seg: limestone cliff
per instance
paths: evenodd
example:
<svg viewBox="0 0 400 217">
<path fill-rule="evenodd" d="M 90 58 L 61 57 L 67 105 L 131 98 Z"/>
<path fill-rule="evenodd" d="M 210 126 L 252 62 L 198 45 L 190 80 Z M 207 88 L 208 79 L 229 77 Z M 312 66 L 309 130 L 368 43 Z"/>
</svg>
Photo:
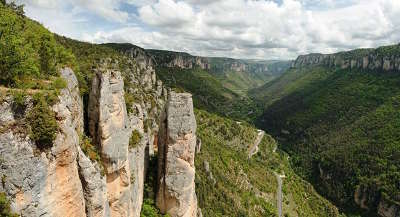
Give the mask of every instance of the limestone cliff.
<svg viewBox="0 0 400 217">
<path fill-rule="evenodd" d="M 75 74 L 70 68 L 60 69 L 60 75 L 66 82 L 66 87 L 60 90 L 57 103 L 50 108 L 54 113 L 58 128 L 56 137 L 49 149 L 38 148 L 30 137 L 30 129 L 26 123 L 27 117 L 33 106 L 33 95 L 41 91 L 29 90 L 22 109 L 17 107 L 12 90 L 5 89 L 6 95 L 0 94 L 0 175 L 1 179 L 0 192 L 5 192 L 11 203 L 12 210 L 22 216 L 43 216 L 56 217 L 60 216 L 117 217 L 140 217 L 143 200 L 144 184 L 149 158 L 158 148 L 159 132 L 169 132 L 176 143 L 185 145 L 178 146 L 184 153 L 174 153 L 175 158 L 168 158 L 168 173 L 185 172 L 176 177 L 187 189 L 174 188 L 178 194 L 177 200 L 181 203 L 177 210 L 178 214 L 188 209 L 194 217 L 198 209 L 194 189 L 194 154 L 196 142 L 192 97 L 187 94 L 171 94 L 168 99 L 167 89 L 156 78 L 153 58 L 142 49 L 134 48 L 125 51 L 123 55 L 124 67 L 120 65 L 116 59 L 104 59 L 92 68 L 93 76 L 88 101 L 83 103 Z M 160 120 L 163 116 L 168 117 L 169 130 Z M 186 159 L 187 167 L 182 168 L 181 158 Z M 181 139 L 178 130 L 184 130 L 185 136 Z M 131 139 L 135 132 L 136 140 Z M 92 147 L 85 145 L 86 140 Z M 86 110 L 88 115 L 84 121 Z M 168 103 L 168 109 L 164 108 Z"/>
<path fill-rule="evenodd" d="M 26 100 L 27 108 L 23 111 L 17 111 L 13 109 L 14 100 L 11 96 L 6 98 L 1 104 L 0 109 L 0 120 L 3 130 L 0 134 L 0 152 L 1 160 L 0 175 L 2 178 L 1 192 L 5 192 L 10 198 L 12 202 L 12 209 L 22 216 L 86 216 L 84 195 L 78 172 L 78 159 L 79 134 L 83 129 L 83 123 L 82 102 L 79 95 L 78 83 L 73 73 L 70 69 L 61 70 L 61 75 L 68 83 L 67 88 L 63 89 L 59 96 L 59 102 L 51 108 L 55 113 L 59 130 L 51 150 L 40 152 L 34 143 L 24 131 L 23 121 L 30 109 L 30 100 Z M 22 115 L 17 113 L 22 112 Z"/>
<path fill-rule="evenodd" d="M 143 188 L 148 156 L 154 154 L 154 137 L 158 130 L 157 121 L 160 110 L 164 103 L 163 88 L 161 83 L 155 80 L 155 73 L 151 65 L 145 65 L 149 62 L 143 60 L 142 65 L 138 65 L 140 70 L 129 70 L 125 72 L 118 71 L 117 63 L 113 63 L 112 60 L 105 60 L 95 71 L 95 77 L 93 78 L 91 92 L 89 100 L 89 131 L 97 146 L 100 150 L 102 162 L 105 169 L 105 191 L 107 196 L 106 200 L 109 205 L 110 216 L 140 216 L 140 212 L 143 198 Z M 137 98 L 128 110 L 125 100 L 126 94 L 132 94 Z M 137 131 L 141 136 L 141 140 L 136 144 L 131 144 L 130 139 L 133 131 Z M 122 73 L 125 73 L 125 82 L 128 80 L 129 87 L 124 87 L 124 81 Z"/>
<path fill-rule="evenodd" d="M 196 121 L 194 115 L 192 98 L 190 94 L 180 94 L 172 92 L 169 95 L 165 113 L 162 119 L 162 124 L 161 129 L 163 129 L 159 136 L 158 168 L 159 176 L 159 187 L 157 195 L 157 205 L 160 209 L 162 213 L 167 213 L 174 217 L 193 217 L 197 216 L 197 200 L 195 192 L 195 186 L 194 182 L 195 176 L 195 170 L 194 163 L 196 140 Z"/>
<path fill-rule="evenodd" d="M 155 59 L 155 64 L 159 66 L 166 67 L 171 67 L 169 68 L 175 67 L 185 69 L 191 69 L 197 67 L 207 70 L 210 69 L 210 65 L 208 61 L 208 58 L 203 57 L 193 56 L 187 53 L 158 50 L 147 50 L 151 56 Z"/>
<path fill-rule="evenodd" d="M 317 54 L 301 55 L 293 62 L 292 67 L 314 66 L 318 65 L 330 67 L 334 67 L 344 69 L 356 69 L 371 70 L 394 71 L 400 71 L 400 57 L 397 52 L 392 52 L 391 50 L 399 49 L 400 45 L 396 45 L 394 46 L 383 47 L 376 49 L 362 49 L 346 52 L 342 52 L 334 54 Z"/>
<path fill-rule="evenodd" d="M 171 68 L 192 69 L 197 67 L 218 74 L 228 72 L 233 72 L 237 73 L 244 72 L 250 73 L 250 75 L 258 75 L 260 76 L 268 74 L 274 75 L 275 74 L 280 74 L 287 70 L 290 66 L 291 61 L 276 61 L 272 60 L 268 61 L 256 60 L 251 60 L 237 59 L 218 57 L 206 57 L 194 56 L 190 54 L 182 52 L 176 52 L 160 50 L 146 50 L 151 56 L 151 61 L 155 66 Z M 140 54 L 136 47 L 135 53 Z"/>
</svg>

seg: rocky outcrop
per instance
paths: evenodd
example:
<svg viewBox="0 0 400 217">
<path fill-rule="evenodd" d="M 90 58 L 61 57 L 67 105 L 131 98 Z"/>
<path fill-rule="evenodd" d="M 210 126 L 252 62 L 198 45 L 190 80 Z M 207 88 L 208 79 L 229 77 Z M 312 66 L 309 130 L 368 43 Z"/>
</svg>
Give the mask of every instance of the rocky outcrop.
<svg viewBox="0 0 400 217">
<path fill-rule="evenodd" d="M 100 172 L 101 170 L 98 164 L 93 163 L 82 151 L 78 146 L 78 155 L 79 173 L 82 183 L 85 200 L 86 210 L 87 216 L 92 217 L 105 217 L 110 216 L 110 211 L 109 204 L 107 198 L 107 194 L 106 177 L 102 176 Z"/>
<path fill-rule="evenodd" d="M 61 71 L 61 76 L 66 80 L 68 84 L 67 88 L 63 89 L 59 96 L 59 102 L 52 108 L 55 113 L 59 130 L 51 150 L 40 152 L 35 145 L 23 131 L 22 126 L 19 131 L 15 127 L 3 128 L 5 132 L 0 133 L 0 152 L 1 160 L 0 175 L 2 178 L 2 184 L 0 190 L 5 192 L 11 200 L 13 210 L 22 216 L 86 216 L 85 211 L 85 202 L 81 182 L 78 173 L 77 157 L 78 155 L 77 147 L 79 144 L 79 134 L 82 130 L 83 122 L 82 103 L 79 96 L 78 83 L 71 69 L 65 69 Z M 29 105 L 22 116 L 18 116 L 12 108 L 13 100 L 11 96 L 1 103 L 1 109 L 0 113 L 8 115 L 1 117 L 0 124 L 3 126 L 19 126 L 19 123 L 29 110 Z M 30 104 L 28 99 L 26 104 Z"/>
<path fill-rule="evenodd" d="M 146 51 L 142 48 L 134 46 L 134 47 L 131 48 L 125 51 L 125 54 L 132 59 L 134 59 L 141 69 L 145 69 L 150 67 L 154 68 L 155 64 L 155 62 L 154 58 L 148 55 Z M 133 46 L 132 44 L 131 46 Z"/>
<path fill-rule="evenodd" d="M 208 63 L 207 58 L 197 57 L 189 55 L 183 55 L 177 54 L 171 61 L 165 64 L 166 67 L 176 67 L 184 69 L 191 69 L 195 67 L 198 67 L 202 69 L 206 69 L 206 70 L 210 68 Z"/>
<path fill-rule="evenodd" d="M 193 56 L 187 53 L 158 50 L 147 50 L 147 51 L 155 60 L 155 64 L 159 66 L 172 68 L 173 67 L 184 69 L 191 69 L 197 67 L 207 70 L 210 69 L 210 65 L 208 59 L 204 57 Z"/>
<path fill-rule="evenodd" d="M 216 184 L 216 179 L 214 177 L 212 172 L 208 161 L 204 161 L 203 164 L 204 169 L 207 175 L 208 180 L 214 185 Z"/>
<path fill-rule="evenodd" d="M 102 163 L 105 168 L 106 178 L 107 200 L 110 207 L 110 216 L 129 216 L 133 209 L 131 205 L 131 174 L 128 149 L 129 141 L 132 131 L 132 127 L 127 112 L 124 96 L 124 83 L 120 72 L 115 70 L 106 69 L 106 67 L 101 67 L 96 70 L 96 75 L 93 79 L 89 103 L 89 129 L 92 137 L 100 149 Z"/>
<path fill-rule="evenodd" d="M 89 131 L 97 146 L 100 150 L 102 163 L 105 168 L 105 176 L 107 203 L 109 204 L 110 216 L 140 216 L 143 197 L 144 182 L 147 164 L 150 155 L 154 154 L 154 138 L 158 130 L 157 120 L 160 112 L 159 108 L 163 107 L 163 99 L 164 89 L 161 82 L 157 82 L 154 69 L 150 66 L 144 66 L 137 70 L 136 69 L 125 72 L 131 86 L 124 88 L 124 81 L 122 74 L 111 60 L 106 60 L 95 69 L 95 76 L 93 79 L 89 102 Z M 136 99 L 130 108 L 131 112 L 128 115 L 125 99 L 126 94 L 134 95 Z M 141 136 L 141 140 L 136 144 L 130 144 L 130 138 L 133 131 L 137 131 Z"/>
<path fill-rule="evenodd" d="M 159 149 L 158 156 L 159 186 L 156 203 L 161 212 L 170 214 L 173 217 L 193 217 L 197 215 L 197 200 L 195 192 L 195 185 L 194 181 L 195 175 L 194 159 L 195 155 L 196 137 L 196 121 L 194 115 L 193 108 L 192 95 L 185 93 L 177 93 L 171 92 L 169 95 L 165 113 L 162 119 L 161 129 L 159 135 Z"/>
<path fill-rule="evenodd" d="M 322 66 L 338 68 L 343 69 L 354 69 L 371 70 L 394 71 L 400 71 L 400 52 L 393 52 L 400 49 L 400 45 L 394 45 L 396 46 L 383 47 L 376 49 L 362 49 L 346 52 L 342 52 L 334 54 L 318 54 L 318 53 L 306 55 L 301 55 L 293 62 L 292 67 L 298 68 L 308 66 Z"/>
<path fill-rule="evenodd" d="M 132 216 L 139 217 L 143 201 L 143 197 L 144 185 L 147 163 L 149 152 L 146 152 L 146 148 L 151 144 L 148 137 L 143 137 L 140 142 L 138 146 L 129 149 L 129 156 L 128 154 L 130 172 L 131 196 L 130 200 L 132 205 Z M 143 122 L 144 118 L 144 114 L 142 109 L 141 109 L 140 105 L 136 105 L 137 112 L 136 115 L 130 115 L 130 124 L 134 130 L 138 130 L 141 135 L 145 135 Z"/>
<path fill-rule="evenodd" d="M 124 166 L 125 168 L 128 157 L 128 149 L 130 130 L 124 96 L 124 83 L 120 72 L 111 70 L 97 70 L 96 75 L 93 79 L 89 103 L 89 130 L 92 137 L 99 146 L 101 150 L 102 159 L 107 173 L 108 175 L 121 170 Z"/>
<path fill-rule="evenodd" d="M 400 216 L 400 203 L 389 198 L 387 194 L 377 191 L 378 187 L 375 183 L 371 186 L 365 186 L 361 185 L 357 187 L 354 196 L 354 200 L 357 205 L 361 208 L 368 211 L 372 211 L 378 215 L 382 217 L 396 217 Z"/>
</svg>

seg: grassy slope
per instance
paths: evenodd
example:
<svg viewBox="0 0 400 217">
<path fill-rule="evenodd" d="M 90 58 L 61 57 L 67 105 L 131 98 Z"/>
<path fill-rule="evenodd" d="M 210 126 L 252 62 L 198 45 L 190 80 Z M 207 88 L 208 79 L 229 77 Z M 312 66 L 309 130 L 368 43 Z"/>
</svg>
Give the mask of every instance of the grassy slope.
<svg viewBox="0 0 400 217">
<path fill-rule="evenodd" d="M 301 180 L 292 170 L 284 153 L 276 153 L 272 151 L 277 144 L 270 136 L 266 135 L 260 144 L 260 151 L 248 161 L 247 147 L 254 142 L 257 132 L 253 127 L 244 123 L 240 125 L 233 121 L 197 109 L 196 116 L 198 127 L 198 136 L 202 141 L 201 153 L 196 155 L 196 189 L 198 200 L 204 216 L 277 216 L 276 205 L 276 191 L 277 183 L 274 172 L 280 173 L 284 172 L 287 177 L 284 181 L 283 190 L 284 194 L 283 213 L 289 216 L 338 216 L 336 208 L 316 193 L 311 185 Z M 211 172 L 216 181 L 214 185 L 204 167 L 204 161 L 209 162 Z"/>
<path fill-rule="evenodd" d="M 357 185 L 371 188 L 369 207 L 376 207 L 376 202 L 384 192 L 392 199 L 399 198 L 400 192 L 400 94 L 400 74 L 384 72 L 363 72 L 347 70 L 337 70 L 318 67 L 313 68 L 293 69 L 277 80 L 263 87 L 262 94 L 253 94 L 257 98 L 262 99 L 267 109 L 258 123 L 269 132 L 284 139 L 285 143 L 284 148 L 293 155 L 293 162 L 300 173 L 309 180 L 313 182 L 318 190 L 343 207 L 348 208 L 353 208 L 353 195 Z M 321 179 L 319 172 L 319 167 L 332 178 Z M 282 133 L 289 130 L 290 134 Z"/>
</svg>

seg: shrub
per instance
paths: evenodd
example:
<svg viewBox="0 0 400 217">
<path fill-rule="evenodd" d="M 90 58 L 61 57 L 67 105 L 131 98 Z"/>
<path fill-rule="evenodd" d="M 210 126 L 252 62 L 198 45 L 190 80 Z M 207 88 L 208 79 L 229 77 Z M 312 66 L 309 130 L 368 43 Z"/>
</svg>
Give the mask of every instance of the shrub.
<svg viewBox="0 0 400 217">
<path fill-rule="evenodd" d="M 67 82 L 65 81 L 66 80 L 60 77 L 57 77 L 52 83 L 51 85 L 52 89 L 59 90 L 63 89 L 67 87 Z"/>
<path fill-rule="evenodd" d="M 100 154 L 98 149 L 92 142 L 91 138 L 85 135 L 81 135 L 80 138 L 80 146 L 85 155 L 89 157 L 89 159 L 93 162 L 97 162 L 100 167 L 100 172 L 103 177 L 105 174 L 104 168 L 102 163 Z"/>
<path fill-rule="evenodd" d="M 58 128 L 54 113 L 49 107 L 43 95 L 36 95 L 34 101 L 34 106 L 29 113 L 27 118 L 29 124 L 31 128 L 30 137 L 35 143 L 39 149 L 45 149 L 51 147 L 56 136 L 56 131 L 57 133 Z"/>
<path fill-rule="evenodd" d="M 23 91 L 14 91 L 12 92 L 13 98 L 13 102 L 15 107 L 19 107 L 20 108 L 25 107 L 25 105 L 26 93 Z"/>
<path fill-rule="evenodd" d="M 86 154 L 84 155 L 88 156 L 91 161 L 96 162 L 101 162 L 100 154 L 99 153 L 96 147 L 92 144 L 92 140 L 88 136 L 84 135 L 82 136 L 81 137 L 80 145 L 82 149 L 82 151 Z"/>
<path fill-rule="evenodd" d="M 11 212 L 10 203 L 7 198 L 5 193 L 3 192 L 1 193 L 0 194 L 0 216 L 3 217 L 18 217 L 18 215 Z"/>
<path fill-rule="evenodd" d="M 129 147 L 131 148 L 135 148 L 139 144 L 141 139 L 142 139 L 142 136 L 139 131 L 135 129 L 135 130 L 132 131 L 132 134 L 129 141 Z"/>
<path fill-rule="evenodd" d="M 133 108 L 132 108 L 135 101 L 135 99 L 133 95 L 126 92 L 125 93 L 124 97 L 125 99 L 126 107 L 128 114 L 132 113 L 133 112 Z"/>
<path fill-rule="evenodd" d="M 146 132 L 147 133 L 150 127 L 151 129 L 152 125 L 153 120 L 151 119 L 146 119 L 144 122 L 144 132 Z"/>
</svg>

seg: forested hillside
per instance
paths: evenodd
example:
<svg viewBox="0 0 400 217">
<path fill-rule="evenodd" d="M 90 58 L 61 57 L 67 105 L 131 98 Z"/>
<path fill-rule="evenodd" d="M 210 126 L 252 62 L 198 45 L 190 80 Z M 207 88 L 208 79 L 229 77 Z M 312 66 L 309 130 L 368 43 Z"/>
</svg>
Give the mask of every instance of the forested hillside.
<svg viewBox="0 0 400 217">
<path fill-rule="evenodd" d="M 297 66 L 291 69 L 281 77 L 252 92 L 252 96 L 262 102 L 265 109 L 263 114 L 258 120 L 258 125 L 279 139 L 284 149 L 289 152 L 297 172 L 313 183 L 318 191 L 350 213 L 361 213 L 373 216 L 382 215 L 388 207 L 398 207 L 400 200 L 400 100 L 400 75 L 397 61 L 399 45 L 377 49 L 361 50 L 329 56 L 313 55 L 301 57 L 296 61 Z M 336 65 L 338 60 L 343 61 Z"/>
<path fill-rule="evenodd" d="M 12 3 L 8 4 L 0 3 L 0 24 L 1 28 L 0 41 L 0 70 L 2 74 L 0 78 L 0 84 L 10 87 L 38 89 L 45 89 L 47 85 L 43 84 L 44 80 L 50 80 L 57 75 L 56 69 L 63 66 L 73 64 L 74 58 L 71 53 L 63 47 L 56 43 L 54 35 L 38 23 L 25 17 L 23 7 Z"/>
<path fill-rule="evenodd" d="M 201 147 L 196 156 L 196 191 L 204 216 L 277 216 L 277 189 L 278 185 L 276 175 L 283 174 L 287 177 L 283 179 L 283 195 L 282 208 L 284 216 L 297 217 L 306 216 L 310 217 L 331 216 L 339 216 L 337 208 L 325 199 L 318 195 L 310 184 L 304 181 L 292 171 L 287 154 L 276 150 L 277 143 L 271 136 L 265 135 L 260 143 L 258 152 L 249 158 L 249 152 L 250 148 L 256 140 L 257 130 L 246 123 L 237 122 L 197 109 L 196 114 L 199 137 L 201 141 Z"/>
</svg>

